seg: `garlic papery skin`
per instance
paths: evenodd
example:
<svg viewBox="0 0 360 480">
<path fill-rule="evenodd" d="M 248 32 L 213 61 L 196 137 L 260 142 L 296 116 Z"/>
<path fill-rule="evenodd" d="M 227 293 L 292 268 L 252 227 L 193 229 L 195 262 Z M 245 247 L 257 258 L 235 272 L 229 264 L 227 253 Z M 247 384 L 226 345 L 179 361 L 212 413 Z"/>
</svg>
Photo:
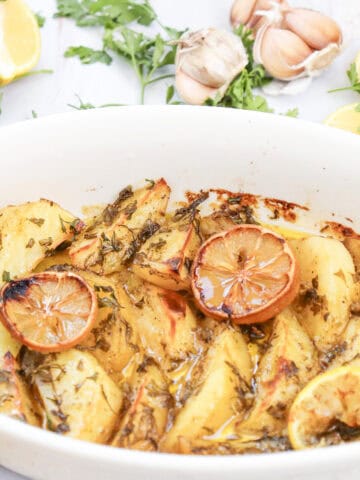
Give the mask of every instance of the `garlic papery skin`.
<svg viewBox="0 0 360 480">
<path fill-rule="evenodd" d="M 176 85 L 179 95 L 188 103 L 198 105 L 204 103 L 205 99 L 224 95 L 232 80 L 244 69 L 248 62 L 248 58 L 241 39 L 237 36 L 231 33 L 213 28 L 209 28 L 186 34 L 179 40 L 176 57 Z"/>
<path fill-rule="evenodd" d="M 333 43 L 339 45 L 342 43 L 342 33 L 338 24 L 331 18 L 319 12 L 313 10 L 296 8 L 297 9 L 292 9 L 284 14 L 284 26 L 296 34 L 312 48 L 316 50 L 320 50 L 324 49 Z"/>
<path fill-rule="evenodd" d="M 269 12 L 274 13 L 275 10 L 286 8 L 288 4 L 286 0 L 235 0 L 232 7 L 230 15 L 230 22 L 234 28 L 244 25 L 248 28 L 257 30 L 264 22 L 264 13 Z"/>
<path fill-rule="evenodd" d="M 276 79 L 287 80 L 295 78 L 304 73 L 305 69 L 304 62 L 314 51 L 299 37 L 291 31 L 268 26 L 264 26 L 258 33 L 254 48 L 254 55 L 255 61 L 262 64 L 270 75 Z"/>
</svg>

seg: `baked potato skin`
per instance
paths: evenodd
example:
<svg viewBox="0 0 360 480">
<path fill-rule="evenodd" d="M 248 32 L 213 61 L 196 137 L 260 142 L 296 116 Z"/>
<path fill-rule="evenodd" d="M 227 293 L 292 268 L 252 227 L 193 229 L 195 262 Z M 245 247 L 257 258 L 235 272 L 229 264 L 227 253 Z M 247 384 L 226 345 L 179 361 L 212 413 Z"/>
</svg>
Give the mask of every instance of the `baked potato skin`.
<svg viewBox="0 0 360 480">
<path fill-rule="evenodd" d="M 122 395 L 120 390 L 99 364 L 97 360 L 89 353 L 74 349 L 57 354 L 45 356 L 32 374 L 32 380 L 36 394 L 42 405 L 44 420 L 47 429 L 57 432 L 70 437 L 97 443 L 106 443 L 112 434 L 118 420 L 122 402 Z"/>
</svg>

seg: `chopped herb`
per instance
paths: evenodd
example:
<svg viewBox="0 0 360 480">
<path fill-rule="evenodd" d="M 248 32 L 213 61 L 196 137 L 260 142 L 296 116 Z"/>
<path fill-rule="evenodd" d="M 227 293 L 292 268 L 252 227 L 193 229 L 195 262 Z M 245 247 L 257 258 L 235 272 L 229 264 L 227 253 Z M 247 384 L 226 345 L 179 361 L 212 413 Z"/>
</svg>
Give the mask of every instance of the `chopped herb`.
<svg viewBox="0 0 360 480">
<path fill-rule="evenodd" d="M 136 237 L 131 243 L 127 249 L 124 255 L 124 263 L 130 262 L 143 244 L 153 235 L 159 230 L 160 226 L 159 224 L 154 222 L 150 219 L 147 219 L 142 228 Z"/>
<path fill-rule="evenodd" d="M 110 286 L 94 285 L 94 290 L 97 292 L 101 292 L 114 293 L 113 287 Z"/>
<path fill-rule="evenodd" d="M 285 114 L 285 116 L 296 118 L 298 117 L 299 113 L 299 109 L 297 108 L 292 108 L 294 109 L 289 109 Z"/>
<path fill-rule="evenodd" d="M 209 196 L 209 192 L 205 192 L 200 195 L 192 202 L 186 207 L 183 207 L 176 210 L 174 216 L 174 221 L 179 221 L 188 218 L 189 218 L 191 222 L 194 218 L 198 210 L 198 208 L 203 202 L 207 200 Z"/>
<path fill-rule="evenodd" d="M 32 112 L 32 118 L 38 118 L 38 115 L 36 111 L 34 110 L 32 110 L 31 114 Z"/>
<path fill-rule="evenodd" d="M 52 237 L 50 237 L 43 239 L 39 240 L 39 242 L 38 242 L 40 246 L 44 246 L 47 247 L 52 245 L 53 241 Z"/>
<path fill-rule="evenodd" d="M 33 223 L 39 227 L 40 227 L 44 224 L 45 220 L 42 218 L 37 218 L 33 217 L 28 219 L 31 223 Z"/>
<path fill-rule="evenodd" d="M 26 245 L 26 248 L 32 248 L 34 246 L 35 242 L 36 241 L 32 238 L 30 238 Z"/>
<path fill-rule="evenodd" d="M 155 183 L 155 181 L 151 179 L 147 179 L 146 177 L 145 181 L 149 183 L 148 189 L 152 189 L 154 187 Z"/>
<path fill-rule="evenodd" d="M 329 91 L 329 93 L 333 93 L 343 91 L 353 91 L 360 94 L 360 80 L 355 63 L 352 63 L 349 68 L 347 72 L 347 75 L 350 82 L 350 86 L 334 89 Z"/>
<path fill-rule="evenodd" d="M 5 270 L 4 270 L 2 274 L 2 281 L 5 282 L 9 282 L 11 281 L 11 277 L 9 272 Z"/>
<path fill-rule="evenodd" d="M 72 46 L 74 47 L 69 47 L 66 51 L 64 55 L 66 57 L 78 57 L 82 64 L 91 64 L 99 62 L 108 65 L 112 64 L 112 58 L 106 51 L 102 50 L 95 50 L 91 48 L 83 46 Z"/>
<path fill-rule="evenodd" d="M 46 19 L 43 15 L 39 13 L 36 13 L 34 14 L 37 21 L 39 27 L 41 28 L 45 25 Z"/>
</svg>

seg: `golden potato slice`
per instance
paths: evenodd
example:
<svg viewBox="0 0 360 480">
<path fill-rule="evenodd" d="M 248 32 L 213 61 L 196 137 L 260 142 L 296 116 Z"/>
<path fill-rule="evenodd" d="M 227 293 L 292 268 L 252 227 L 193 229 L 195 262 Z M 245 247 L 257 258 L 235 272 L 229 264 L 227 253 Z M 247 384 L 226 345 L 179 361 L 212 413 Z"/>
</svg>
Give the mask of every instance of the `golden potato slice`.
<svg viewBox="0 0 360 480">
<path fill-rule="evenodd" d="M 194 257 L 201 244 L 200 238 L 193 223 L 185 224 L 181 222 L 173 222 L 166 225 L 155 234 L 145 243 L 135 257 L 132 269 L 135 274 L 147 281 L 161 287 L 173 290 L 184 290 L 190 288 L 190 281 L 189 274 Z"/>
<path fill-rule="evenodd" d="M 0 360 L 0 414 L 4 414 L 36 426 L 40 426 L 40 417 L 36 411 L 28 388 L 19 372 L 19 366 L 13 355 L 8 351 Z"/>
<path fill-rule="evenodd" d="M 171 190 L 163 178 L 148 187 L 142 188 L 133 192 L 130 186 L 124 189 L 113 204 L 107 206 L 100 216 L 96 217 L 72 246 L 69 252 L 72 263 L 75 267 L 82 269 L 89 269 L 100 274 L 108 274 L 119 271 L 123 264 L 131 260 L 141 245 L 157 231 L 163 221 Z"/>
<path fill-rule="evenodd" d="M 68 351 L 44 357 L 42 361 L 32 373 L 32 380 L 44 409 L 44 417 L 47 429 L 75 438 L 104 444 L 109 438 L 116 424 L 122 403 L 122 395 L 119 389 L 91 354 L 73 349 Z"/>
<path fill-rule="evenodd" d="M 159 441 L 165 430 L 167 424 L 169 408 L 172 406 L 172 399 L 168 389 L 168 385 L 158 366 L 149 358 L 144 358 L 142 363 L 138 365 L 138 367 L 129 381 L 122 384 L 122 388 L 124 396 L 124 406 L 127 410 L 121 421 L 119 430 L 116 434 L 112 443 L 113 446 L 149 451 L 157 450 Z"/>
<path fill-rule="evenodd" d="M 3 358 L 5 354 L 9 352 L 15 357 L 16 357 L 22 345 L 21 343 L 15 340 L 1 322 L 0 323 L 0 358 Z"/>
<path fill-rule="evenodd" d="M 255 378 L 257 387 L 254 404 L 247 418 L 236 425 L 236 434 L 244 443 L 262 439 L 263 437 L 280 436 L 285 435 L 287 413 L 292 401 L 300 390 L 319 370 L 316 349 L 307 334 L 296 319 L 295 315 L 290 309 L 286 309 L 275 318 L 273 334 L 270 339 L 270 346 L 262 358 Z"/>
<path fill-rule="evenodd" d="M 184 360 L 192 353 L 196 353 L 198 349 L 196 345 L 195 332 L 197 325 L 195 316 L 184 298 L 174 291 L 166 290 L 143 281 L 131 274 L 125 281 L 123 293 L 119 287 L 120 302 L 123 307 L 121 313 L 128 324 L 133 326 L 144 350 L 149 352 L 166 369 L 173 359 Z"/>
<path fill-rule="evenodd" d="M 314 236 L 305 239 L 292 241 L 292 245 L 300 266 L 301 288 L 300 293 L 296 301 L 296 309 L 301 323 L 320 350 L 327 351 L 337 344 L 339 337 L 344 330 L 349 319 L 349 312 L 353 296 L 355 270 L 353 261 L 349 252 L 339 240 Z"/>
<path fill-rule="evenodd" d="M 247 407 L 252 371 L 252 366 L 246 343 L 241 334 L 229 328 L 219 334 L 210 348 L 203 363 L 199 365 L 199 376 L 195 372 L 196 381 L 192 386 L 193 390 L 182 409 L 178 413 L 173 426 L 164 439 L 161 445 L 163 451 L 183 453 L 189 448 L 189 444 L 196 445 L 197 440 L 201 443 L 204 438 L 215 434 L 228 421 L 237 416 L 241 416 Z"/>
<path fill-rule="evenodd" d="M 30 202 L 22 205 L 6 207 L 0 211 L 0 226 L 1 238 L 0 261 L 0 285 L 11 279 L 23 276 L 35 269 L 42 259 L 62 243 L 72 238 L 79 223 L 76 223 L 75 217 L 55 203 L 44 199 L 37 202 Z"/>
</svg>

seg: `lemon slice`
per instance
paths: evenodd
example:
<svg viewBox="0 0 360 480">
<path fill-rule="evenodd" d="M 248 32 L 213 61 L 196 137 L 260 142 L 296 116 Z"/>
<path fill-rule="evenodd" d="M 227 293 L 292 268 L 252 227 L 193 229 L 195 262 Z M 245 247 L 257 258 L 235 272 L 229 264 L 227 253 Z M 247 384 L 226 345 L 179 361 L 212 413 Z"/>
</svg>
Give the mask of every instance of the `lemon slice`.
<svg viewBox="0 0 360 480">
<path fill-rule="evenodd" d="M 97 300 L 95 293 L 82 277 L 70 272 L 45 272 L 36 274 L 30 277 L 9 282 L 2 290 L 1 321 L 15 339 L 34 350 L 45 353 L 65 351 L 81 342 L 90 332 L 96 319 L 98 309 Z"/>
<path fill-rule="evenodd" d="M 8 0 L 4 1 L 0 1 L 0 85 L 5 85 L 10 82 L 15 78 L 29 71 L 35 66 L 39 59 L 41 46 L 41 41 L 39 28 L 35 16 L 23 0 Z"/>
<path fill-rule="evenodd" d="M 360 439 L 360 366 L 346 365 L 317 376 L 298 394 L 289 412 L 288 431 L 291 444 L 294 449 L 303 449 L 313 447 L 319 447 L 341 443 L 347 441 Z"/>
<path fill-rule="evenodd" d="M 345 130 L 353 133 L 360 134 L 360 103 L 354 103 L 340 108 L 333 113 L 326 119 L 324 123 L 329 126 Z M 360 57 L 358 67 L 360 68 Z"/>
<path fill-rule="evenodd" d="M 249 225 L 239 225 L 239 226 L 211 237 L 202 245 L 193 263 L 192 274 L 192 288 L 194 296 L 199 308 L 208 316 L 221 320 L 230 319 L 236 323 L 248 323 L 263 322 L 275 316 L 294 300 L 299 286 L 299 275 L 298 266 L 291 248 L 283 238 L 271 231 L 259 226 Z"/>
</svg>

